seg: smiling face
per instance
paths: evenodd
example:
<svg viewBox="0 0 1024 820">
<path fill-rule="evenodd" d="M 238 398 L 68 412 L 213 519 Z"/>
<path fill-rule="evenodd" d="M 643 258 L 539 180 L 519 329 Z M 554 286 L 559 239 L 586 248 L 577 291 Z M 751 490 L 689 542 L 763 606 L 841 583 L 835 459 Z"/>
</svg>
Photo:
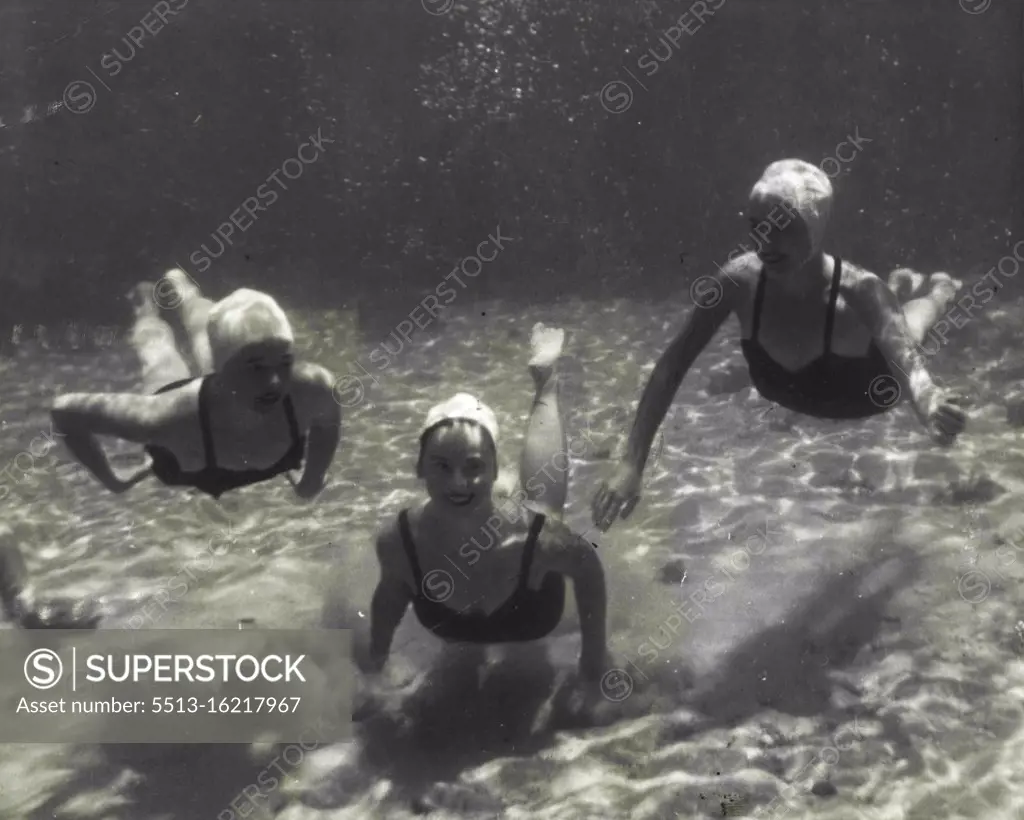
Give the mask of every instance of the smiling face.
<svg viewBox="0 0 1024 820">
<path fill-rule="evenodd" d="M 497 476 L 497 459 L 494 444 L 486 430 L 472 421 L 454 420 L 441 423 L 428 432 L 424 438 L 417 470 L 418 477 L 424 479 L 429 497 L 440 508 L 455 514 L 464 514 L 490 501 L 492 489 Z"/>
<path fill-rule="evenodd" d="M 292 344 L 286 340 L 273 339 L 247 345 L 230 358 L 219 374 L 236 399 L 259 413 L 267 413 L 279 404 L 290 390 L 293 362 Z"/>
<path fill-rule="evenodd" d="M 748 202 L 747 215 L 751 236 L 756 237 L 758 242 L 758 255 L 768 275 L 781 276 L 796 272 L 813 256 L 814 250 L 807 227 L 791 208 L 771 197 L 752 196 Z"/>
</svg>

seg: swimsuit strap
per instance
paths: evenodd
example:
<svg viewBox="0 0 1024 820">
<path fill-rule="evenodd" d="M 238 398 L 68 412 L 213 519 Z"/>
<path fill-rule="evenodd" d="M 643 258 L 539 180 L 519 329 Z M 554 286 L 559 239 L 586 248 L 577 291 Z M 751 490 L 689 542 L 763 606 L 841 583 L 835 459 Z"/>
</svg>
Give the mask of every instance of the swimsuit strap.
<svg viewBox="0 0 1024 820">
<path fill-rule="evenodd" d="M 408 509 L 403 509 L 398 515 L 399 526 L 402 542 L 412 571 L 418 594 L 422 593 L 422 572 L 416 554 L 415 545 L 412 536 L 409 520 Z"/>
<path fill-rule="evenodd" d="M 835 314 L 839 291 L 842 269 L 841 259 L 835 256 L 834 263 L 834 272 L 832 280 L 830 295 L 826 318 L 823 355 L 827 355 L 830 353 Z"/>
<path fill-rule="evenodd" d="M 758 337 L 761 313 L 764 299 L 766 283 L 763 266 L 758 277 L 758 281 L 756 289 L 753 312 L 753 321 L 752 334 L 750 340 L 752 342 L 756 342 Z"/>
<path fill-rule="evenodd" d="M 531 524 L 526 542 L 524 547 L 521 565 L 519 587 L 524 588 L 527 586 L 535 548 L 539 535 L 545 523 L 546 519 L 543 514 L 536 514 Z"/>
<path fill-rule="evenodd" d="M 209 376 L 202 378 L 199 394 L 199 417 L 204 449 L 205 463 L 208 468 L 216 467 L 215 453 L 209 415 L 209 391 L 212 383 Z"/>
</svg>

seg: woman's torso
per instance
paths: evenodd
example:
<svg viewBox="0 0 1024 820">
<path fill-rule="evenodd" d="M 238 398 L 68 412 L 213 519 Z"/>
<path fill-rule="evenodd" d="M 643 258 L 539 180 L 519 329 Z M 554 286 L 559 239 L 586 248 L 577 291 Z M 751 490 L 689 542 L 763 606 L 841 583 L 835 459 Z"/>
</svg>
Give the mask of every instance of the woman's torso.
<svg viewBox="0 0 1024 820">
<path fill-rule="evenodd" d="M 801 293 L 788 292 L 780 282 L 754 272 L 748 278 L 754 285 L 743 289 L 741 324 L 747 322 L 741 347 L 753 385 L 764 398 L 790 410 L 818 418 L 840 420 L 861 419 L 884 413 L 894 405 L 891 388 L 895 383 L 886 357 L 873 340 L 868 328 L 852 306 L 842 296 L 845 278 L 860 275 L 859 270 L 848 274 L 840 259 L 825 258 L 820 279 Z M 748 289 L 753 291 L 753 299 L 746 298 Z"/>
<path fill-rule="evenodd" d="M 464 529 L 443 526 L 424 514 L 426 503 L 409 509 L 408 520 L 416 557 L 422 578 L 426 579 L 427 595 L 454 612 L 491 615 L 502 609 L 515 593 L 520 584 L 524 551 L 529 531 L 529 522 L 523 515 L 517 520 L 510 520 L 496 512 L 491 525 Z M 544 580 L 544 560 L 540 549 L 535 548 L 526 583 L 528 589 L 539 590 Z M 414 594 L 424 594 L 423 583 L 417 584 L 413 569 L 407 560 L 402 560 L 396 570 Z M 402 537 L 396 528 L 393 538 Z M 450 577 L 450 594 L 446 588 Z"/>
<path fill-rule="evenodd" d="M 166 400 L 176 402 L 177 408 L 172 418 L 147 446 L 157 478 L 169 484 L 195 486 L 214 495 L 256 479 L 288 469 L 298 469 L 304 450 L 304 431 L 309 428 L 310 403 L 301 383 L 295 384 L 287 397 L 265 414 L 238 413 L 227 403 L 218 400 L 213 392 L 208 390 L 204 400 L 205 416 L 199 411 L 204 379 L 197 378 L 166 390 Z M 209 457 L 212 449 L 213 465 Z"/>
<path fill-rule="evenodd" d="M 780 366 L 794 373 L 821 358 L 825 350 L 825 333 L 835 259 L 825 255 L 825 268 L 820 277 L 820 285 L 803 298 L 795 298 L 777 282 L 767 279 L 759 315 L 757 342 Z M 836 301 L 830 353 L 844 357 L 866 357 L 873 341 L 871 331 L 840 292 Z M 755 304 L 762 266 L 755 253 L 748 253 L 738 260 L 744 263 L 737 281 L 739 292 L 735 311 L 741 326 L 741 336 L 744 341 L 751 341 L 754 332 Z"/>
</svg>

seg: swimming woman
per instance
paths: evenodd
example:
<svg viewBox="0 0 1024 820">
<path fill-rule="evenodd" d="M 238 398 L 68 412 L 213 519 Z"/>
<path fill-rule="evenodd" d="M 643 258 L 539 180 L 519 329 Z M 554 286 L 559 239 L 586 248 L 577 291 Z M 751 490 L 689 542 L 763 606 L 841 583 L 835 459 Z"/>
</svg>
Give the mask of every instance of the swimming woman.
<svg viewBox="0 0 1024 820">
<path fill-rule="evenodd" d="M 384 669 L 394 635 L 410 603 L 419 622 L 445 642 L 482 645 L 541 640 L 550 634 L 563 618 L 566 578 L 573 582 L 580 619 L 582 645 L 579 666 L 580 689 L 592 699 L 607 665 L 606 634 L 606 593 L 603 569 L 594 546 L 568 529 L 560 520 L 567 493 L 567 463 L 559 467 L 558 456 L 567 453 L 565 433 L 558 409 L 555 364 L 560 354 L 565 333 L 538 325 L 533 330 L 534 355 L 529 367 L 537 388 L 520 465 L 521 505 L 496 486 L 498 426 L 493 411 L 474 397 L 461 392 L 429 411 L 421 433 L 416 475 L 424 481 L 428 499 L 411 509 L 403 509 L 375 540 L 381 578 L 373 595 L 368 629 L 356 631 L 355 658 L 362 671 L 372 675 Z M 543 472 L 551 484 L 536 479 Z"/>
<path fill-rule="evenodd" d="M 940 272 L 927 279 L 904 268 L 894 272 L 887 284 L 864 268 L 824 253 L 822 242 L 834 195 L 827 175 L 815 166 L 796 158 L 771 163 L 750 193 L 747 216 L 759 240 L 759 249 L 734 257 L 707 281 L 682 329 L 658 361 L 644 390 L 622 462 L 609 482 L 602 483 L 592 503 L 594 524 L 605 532 L 620 514 L 626 519 L 637 502 L 643 469 L 653 440 L 686 373 L 728 317 L 735 312 L 742 328 L 741 347 L 753 385 L 764 398 L 792 411 L 826 419 L 860 419 L 888 411 L 906 396 L 935 442 L 949 445 L 965 426 L 964 400 L 933 382 L 918 347 L 934 323 L 950 307 L 961 283 Z"/>
<path fill-rule="evenodd" d="M 165 485 L 193 488 L 213 497 L 285 474 L 300 497 L 312 498 L 322 489 L 340 437 L 341 410 L 332 393 L 333 376 L 318 364 L 294 364 L 293 335 L 286 315 L 270 296 L 250 289 L 238 289 L 216 304 L 204 298 L 184 272 L 172 269 L 159 284 L 170 289 L 178 306 L 171 316 L 184 340 L 176 344 L 174 328 L 160 317 L 152 285 L 141 284 L 132 292 L 137 317 L 131 337 L 142 366 L 144 391 L 140 394 L 70 394 L 59 397 L 51 410 L 52 419 L 72 455 L 109 490 L 120 494 L 151 474 Z M 144 445 L 150 463 L 126 477 L 116 476 L 96 436 L 110 436 Z M 298 481 L 289 472 L 305 469 Z M 178 348 L 186 348 L 191 368 Z"/>
</svg>

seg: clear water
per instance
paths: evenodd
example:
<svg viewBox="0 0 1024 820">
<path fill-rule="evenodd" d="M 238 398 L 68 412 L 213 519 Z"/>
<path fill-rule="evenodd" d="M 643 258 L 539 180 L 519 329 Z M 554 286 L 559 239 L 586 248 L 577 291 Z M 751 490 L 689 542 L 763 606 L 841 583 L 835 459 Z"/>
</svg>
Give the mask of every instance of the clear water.
<svg viewBox="0 0 1024 820">
<path fill-rule="evenodd" d="M 700 359 L 665 421 L 663 450 L 637 512 L 598 540 L 609 580 L 611 639 L 637 686 L 610 727 L 561 730 L 545 708 L 553 674 L 575 662 L 574 608 L 544 657 L 524 649 L 494 667 L 479 687 L 465 675 L 411 684 L 391 718 L 367 725 L 355 739 L 304 758 L 291 782 L 244 816 L 310 820 L 413 817 L 429 803 L 442 807 L 432 817 L 655 818 L 726 816 L 853 818 L 1021 817 L 1024 810 L 1024 642 L 1017 543 L 1024 459 L 1000 401 L 1006 385 L 1020 377 L 1012 346 L 1022 304 L 996 301 L 931 362 L 938 377 L 970 389 L 976 403 L 970 429 L 950 451 L 931 447 L 908 407 L 860 424 L 819 422 L 773 410 L 737 378 L 734 392 L 708 394 L 709 374 L 740 362 L 731 322 Z M 515 465 L 533 390 L 525 365 L 532 322 L 562 326 L 569 332 L 562 397 L 573 437 L 587 435 L 588 448 L 573 466 L 568 518 L 580 531 L 589 529 L 589 498 L 628 422 L 649 368 L 676 330 L 688 299 L 673 303 L 567 301 L 528 312 L 502 303 L 457 302 L 444 322 L 416 336 L 347 417 L 331 486 L 315 504 L 298 503 L 283 480 L 234 494 L 223 505 L 235 539 L 230 551 L 199 572 L 183 599 L 152 626 L 232 626 L 244 616 L 270 627 L 313 625 L 325 600 L 352 619 L 365 611 L 375 575 L 370 537 L 381 520 L 418 496 L 413 472 L 417 423 L 433 400 L 461 389 L 475 392 L 496 409 L 503 431 L 502 462 Z M 223 529 L 193 497 L 147 482 L 118 498 L 83 477 L 62 451 L 52 451 L 19 482 L 4 506 L 41 588 L 100 599 L 110 628 L 128 621 Z M 242 746 L 99 748 L 71 745 L 0 747 L 0 817 L 34 820 L 70 817 L 94 820 L 201 820 L 220 817 L 266 763 Z M 45 408 L 58 391 L 136 389 L 136 366 L 127 346 L 47 351 L 27 342 L 0 365 L 3 394 L 1 462 L 7 464 L 49 425 Z M 359 330 L 355 314 L 336 311 L 295 316 L 300 350 L 340 375 L 350 372 L 389 331 Z M 438 643 L 407 618 L 398 633 L 393 663 L 411 679 L 437 661 Z M 684 605 L 693 620 L 667 632 L 665 626 Z M 683 602 L 702 586 L 708 593 L 702 612 Z M 685 561 L 685 581 L 662 569 L 676 559 Z"/>
</svg>

